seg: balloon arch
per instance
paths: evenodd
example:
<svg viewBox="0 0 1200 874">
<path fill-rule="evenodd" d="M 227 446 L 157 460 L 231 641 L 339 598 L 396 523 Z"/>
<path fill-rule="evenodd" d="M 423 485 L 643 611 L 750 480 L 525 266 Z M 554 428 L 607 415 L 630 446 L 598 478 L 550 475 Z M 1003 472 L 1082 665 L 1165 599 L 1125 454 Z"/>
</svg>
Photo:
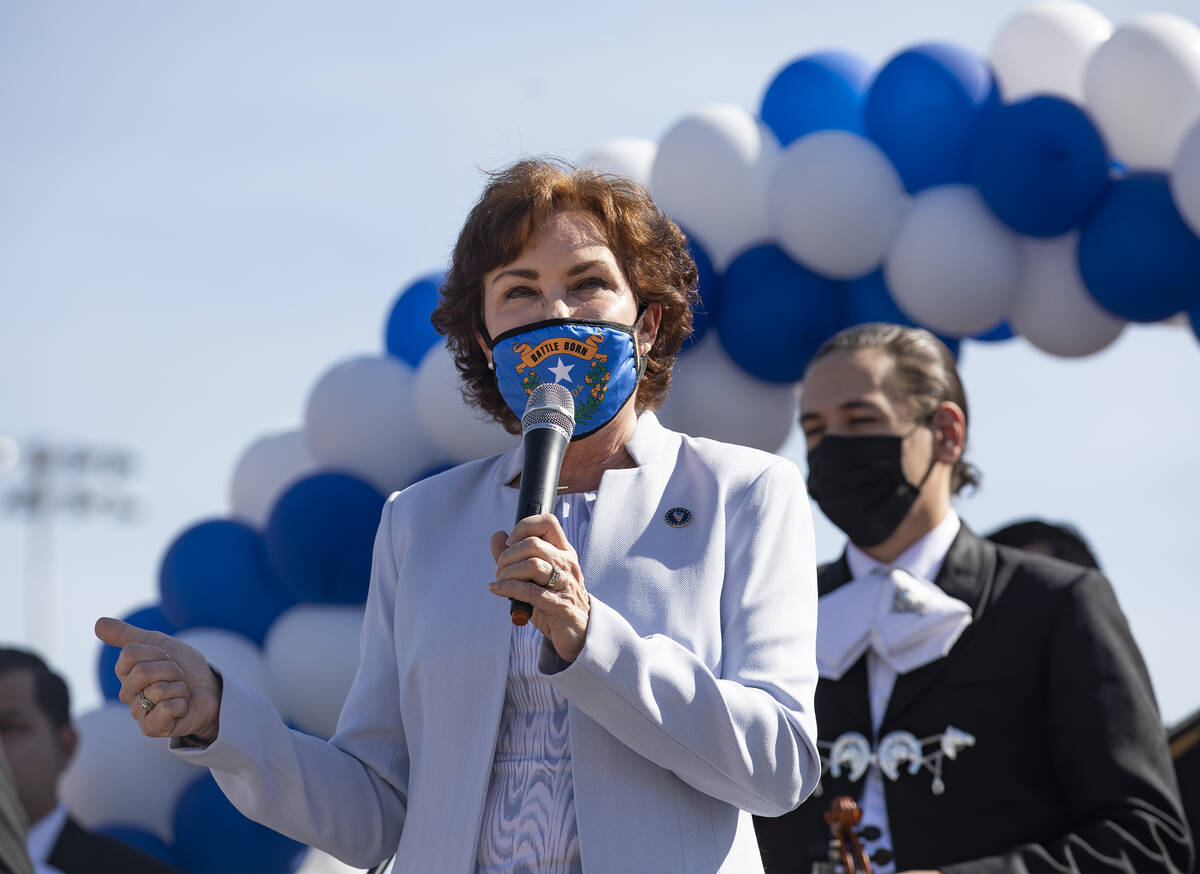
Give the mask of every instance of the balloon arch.
<svg viewBox="0 0 1200 874">
<path fill-rule="evenodd" d="M 840 328 L 869 320 L 927 326 L 957 348 L 960 337 L 999 341 L 1018 334 L 1050 354 L 1082 357 L 1111 344 L 1127 322 L 1157 322 L 1185 312 L 1200 337 L 1200 26 L 1174 15 L 1149 14 L 1115 28 L 1092 8 L 1070 0 L 1052 0 L 1021 10 L 1001 27 L 985 60 L 950 44 L 925 44 L 902 50 L 876 71 L 849 53 L 819 52 L 793 60 L 767 86 L 758 117 L 733 105 L 705 106 L 677 121 L 658 142 L 620 138 L 597 147 L 581 163 L 638 180 L 686 230 L 698 265 L 701 304 L 661 418 L 678 429 L 775 451 L 792 427 L 797 383 L 816 346 Z M 441 276 L 433 273 L 403 289 L 385 326 L 385 355 L 341 361 L 319 378 L 309 395 L 302 429 L 262 436 L 247 448 L 232 473 L 229 516 L 199 522 L 178 535 L 161 560 L 161 602 L 130 614 L 129 621 L 178 635 L 202 649 L 213 663 L 263 692 L 298 730 L 329 737 L 355 670 L 373 537 L 385 495 L 448 466 L 507 449 L 516 439 L 462 404 L 451 357 L 428 322 Z M 99 656 L 99 682 L 109 703 L 79 718 L 82 750 L 64 780 L 63 798 L 78 818 L 190 871 L 293 871 L 305 848 L 239 816 L 209 777 L 142 736 L 116 697 L 115 650 L 105 647 Z"/>
</svg>

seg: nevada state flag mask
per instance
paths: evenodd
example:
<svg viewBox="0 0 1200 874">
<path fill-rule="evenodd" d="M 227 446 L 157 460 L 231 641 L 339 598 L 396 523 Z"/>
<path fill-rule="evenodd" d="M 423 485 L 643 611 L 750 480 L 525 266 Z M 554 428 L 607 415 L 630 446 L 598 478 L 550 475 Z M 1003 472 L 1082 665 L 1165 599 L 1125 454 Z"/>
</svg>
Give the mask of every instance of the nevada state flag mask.
<svg viewBox="0 0 1200 874">
<path fill-rule="evenodd" d="M 645 360 L 638 354 L 635 335 L 642 321 L 643 308 L 633 326 L 600 320 L 556 319 L 529 324 L 504 333 L 489 341 L 499 388 L 505 401 L 519 419 L 524 414 L 528 395 L 541 383 L 558 383 L 569 389 L 574 397 L 576 427 L 571 440 L 578 440 L 595 432 L 611 421 L 633 395 L 645 366 Z"/>
</svg>

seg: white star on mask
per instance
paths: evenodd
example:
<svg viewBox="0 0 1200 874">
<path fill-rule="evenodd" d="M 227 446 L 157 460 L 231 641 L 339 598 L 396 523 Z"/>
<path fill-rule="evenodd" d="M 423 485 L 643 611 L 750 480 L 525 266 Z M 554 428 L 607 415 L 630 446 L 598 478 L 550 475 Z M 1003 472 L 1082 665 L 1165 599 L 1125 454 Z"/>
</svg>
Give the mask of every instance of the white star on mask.
<svg viewBox="0 0 1200 874">
<path fill-rule="evenodd" d="M 549 368 L 549 371 L 555 375 L 555 383 L 565 382 L 571 383 L 571 371 L 575 365 L 564 365 L 560 356 L 557 360 L 555 366 Z"/>
</svg>

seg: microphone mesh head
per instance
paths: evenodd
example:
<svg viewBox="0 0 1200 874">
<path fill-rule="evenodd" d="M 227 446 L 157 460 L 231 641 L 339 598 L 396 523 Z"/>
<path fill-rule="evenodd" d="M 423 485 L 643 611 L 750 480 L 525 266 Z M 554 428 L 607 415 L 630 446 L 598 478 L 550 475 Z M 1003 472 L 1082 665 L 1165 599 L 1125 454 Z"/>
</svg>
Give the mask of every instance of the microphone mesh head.
<svg viewBox="0 0 1200 874">
<path fill-rule="evenodd" d="M 564 434 L 569 441 L 574 429 L 574 401 L 571 392 L 560 384 L 552 383 L 542 383 L 533 389 L 528 398 L 526 408 L 522 418 L 522 433 L 527 432 L 532 427 L 552 427 Z"/>
</svg>

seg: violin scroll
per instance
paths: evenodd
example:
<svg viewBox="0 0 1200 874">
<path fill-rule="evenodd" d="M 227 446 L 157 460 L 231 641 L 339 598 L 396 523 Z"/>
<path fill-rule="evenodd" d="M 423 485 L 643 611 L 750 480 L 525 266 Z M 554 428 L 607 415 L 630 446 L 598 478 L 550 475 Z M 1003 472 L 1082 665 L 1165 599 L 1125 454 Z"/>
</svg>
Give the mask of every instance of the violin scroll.
<svg viewBox="0 0 1200 874">
<path fill-rule="evenodd" d="M 813 874 L 872 874 L 871 861 L 863 847 L 861 838 L 865 837 L 869 840 L 878 835 L 878 829 L 871 827 L 859 828 L 863 814 L 854 799 L 848 796 L 838 796 L 833 799 L 824 818 L 830 829 L 826 861 L 816 863 L 813 867 Z"/>
</svg>

